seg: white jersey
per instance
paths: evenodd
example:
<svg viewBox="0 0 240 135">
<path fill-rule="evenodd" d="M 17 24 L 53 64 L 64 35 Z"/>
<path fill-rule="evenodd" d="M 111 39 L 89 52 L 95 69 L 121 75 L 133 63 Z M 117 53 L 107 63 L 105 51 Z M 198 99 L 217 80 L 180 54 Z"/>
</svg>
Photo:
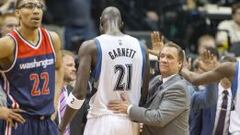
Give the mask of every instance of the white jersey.
<svg viewBox="0 0 240 135">
<path fill-rule="evenodd" d="M 240 65 L 240 60 L 238 60 L 238 62 L 236 66 L 236 69 L 233 83 L 232 84 L 233 89 L 236 89 L 236 92 L 234 101 L 233 101 L 235 106 L 233 111 L 231 111 L 230 120 L 230 125 L 229 129 L 231 134 L 234 135 L 240 135 L 240 67 L 239 63 Z"/>
<path fill-rule="evenodd" d="M 97 91 L 93 96 L 90 101 L 90 107 L 88 117 L 89 118 L 97 117 L 110 114 L 115 115 L 111 110 L 108 110 L 107 105 L 110 100 L 121 100 L 120 94 L 125 91 L 127 92 L 130 103 L 134 105 L 138 105 L 140 100 L 143 74 L 143 70 L 145 58 L 145 49 L 142 48 L 138 40 L 128 35 L 114 36 L 105 34 L 96 38 L 95 40 L 98 50 L 98 58 L 96 67 L 93 73 L 95 78 L 98 82 Z"/>
</svg>

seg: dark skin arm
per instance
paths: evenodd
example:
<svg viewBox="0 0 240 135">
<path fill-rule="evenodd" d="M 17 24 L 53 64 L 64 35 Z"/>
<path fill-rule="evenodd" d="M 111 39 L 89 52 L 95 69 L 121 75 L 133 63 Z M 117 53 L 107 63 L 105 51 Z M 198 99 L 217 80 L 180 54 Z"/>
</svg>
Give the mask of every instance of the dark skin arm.
<svg viewBox="0 0 240 135">
<path fill-rule="evenodd" d="M 235 69 L 235 67 L 236 63 L 228 62 L 226 62 L 219 65 L 219 66 L 212 70 L 201 74 L 199 74 L 192 72 L 185 68 L 181 71 L 181 73 L 185 79 L 186 78 L 189 81 L 195 85 L 209 84 L 212 83 L 217 82 L 224 78 L 225 77 L 232 81 L 234 77 Z"/>
<path fill-rule="evenodd" d="M 77 99 L 82 100 L 85 98 L 87 91 L 87 84 L 89 79 L 91 67 L 93 65 L 94 67 L 97 59 L 97 49 L 94 41 L 92 40 L 88 41 L 87 41 L 82 44 L 79 50 L 79 62 L 78 73 L 77 78 L 74 89 L 73 89 L 72 93 Z M 64 130 L 69 122 L 70 122 L 75 115 L 78 110 L 72 108 L 68 106 L 67 106 L 62 120 L 59 126 L 59 128 L 61 131 L 65 131 Z"/>
<path fill-rule="evenodd" d="M 51 37 L 52 39 L 54 50 L 56 55 L 55 70 L 55 79 L 56 77 L 55 84 L 55 92 L 54 103 L 54 107 L 57 108 L 58 99 L 60 94 L 63 83 L 63 74 L 62 61 L 61 46 L 61 42 L 59 37 L 57 33 L 53 32 L 50 32 Z M 56 115 L 56 111 L 52 116 L 52 119 L 54 119 Z"/>
</svg>

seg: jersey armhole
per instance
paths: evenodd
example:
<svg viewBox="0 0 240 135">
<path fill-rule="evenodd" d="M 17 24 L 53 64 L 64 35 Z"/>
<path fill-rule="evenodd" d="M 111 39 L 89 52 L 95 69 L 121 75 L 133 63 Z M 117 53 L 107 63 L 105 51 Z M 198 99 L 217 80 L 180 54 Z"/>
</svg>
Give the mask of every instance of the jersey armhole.
<svg viewBox="0 0 240 135">
<path fill-rule="evenodd" d="M 43 29 L 43 31 L 45 31 L 48 36 L 48 38 L 50 42 L 51 47 L 53 52 L 55 61 L 56 61 L 56 55 L 53 43 L 53 41 L 52 37 L 50 33 L 47 29 Z"/>
<path fill-rule="evenodd" d="M 102 58 L 102 52 L 99 40 L 95 38 L 94 40 L 97 48 L 97 62 L 95 68 L 92 70 L 91 75 L 94 79 L 96 82 L 99 78 L 101 70 Z"/>
<path fill-rule="evenodd" d="M 146 66 L 146 52 L 147 54 L 144 44 L 142 42 L 138 41 L 141 48 L 142 55 L 143 59 L 142 57 L 143 61 L 142 65 L 143 63 L 142 68 L 142 80 L 144 80 L 143 77 L 144 79 L 144 75 L 146 68 L 145 64 Z"/>
<path fill-rule="evenodd" d="M 234 100 L 238 87 L 238 81 L 239 75 L 238 77 L 239 71 L 239 62 L 238 60 L 235 66 L 234 81 L 233 79 L 231 90 L 232 88 L 232 92 L 233 98 Z"/>
</svg>

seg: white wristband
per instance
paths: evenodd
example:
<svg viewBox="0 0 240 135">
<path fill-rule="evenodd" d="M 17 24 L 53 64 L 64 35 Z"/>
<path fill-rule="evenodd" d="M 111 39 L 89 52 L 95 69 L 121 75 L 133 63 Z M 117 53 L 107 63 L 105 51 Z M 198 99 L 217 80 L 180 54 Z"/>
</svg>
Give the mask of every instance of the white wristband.
<svg viewBox="0 0 240 135">
<path fill-rule="evenodd" d="M 80 109 L 82 105 L 84 102 L 84 100 L 80 100 L 75 97 L 72 93 L 73 92 L 71 92 L 68 97 L 66 103 L 67 101 L 67 105 L 72 108 L 75 109 Z"/>
<path fill-rule="evenodd" d="M 132 104 L 128 106 L 127 111 L 128 116 L 130 113 L 130 109 L 134 106 Z"/>
</svg>

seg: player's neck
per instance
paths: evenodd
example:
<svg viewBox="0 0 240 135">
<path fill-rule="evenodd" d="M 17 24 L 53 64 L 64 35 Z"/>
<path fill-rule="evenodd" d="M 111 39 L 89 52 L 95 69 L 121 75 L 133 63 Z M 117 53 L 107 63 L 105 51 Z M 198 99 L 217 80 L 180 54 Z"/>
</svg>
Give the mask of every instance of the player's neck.
<svg viewBox="0 0 240 135">
<path fill-rule="evenodd" d="M 123 34 L 120 30 L 117 24 L 112 23 L 108 23 L 110 24 L 107 24 L 105 28 L 105 33 L 104 31 L 105 34 L 114 35 L 122 35 Z"/>
<path fill-rule="evenodd" d="M 39 37 L 38 36 L 38 29 L 29 29 L 24 27 L 20 27 L 18 30 L 23 37 L 25 39 L 29 41 L 34 43 L 35 41 L 36 43 Z"/>
</svg>

